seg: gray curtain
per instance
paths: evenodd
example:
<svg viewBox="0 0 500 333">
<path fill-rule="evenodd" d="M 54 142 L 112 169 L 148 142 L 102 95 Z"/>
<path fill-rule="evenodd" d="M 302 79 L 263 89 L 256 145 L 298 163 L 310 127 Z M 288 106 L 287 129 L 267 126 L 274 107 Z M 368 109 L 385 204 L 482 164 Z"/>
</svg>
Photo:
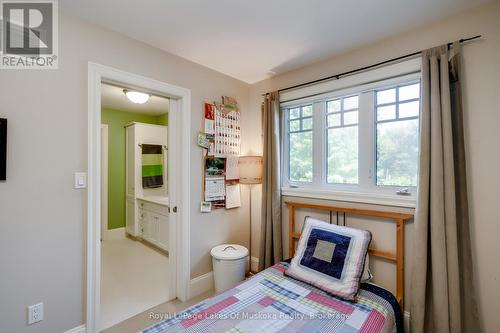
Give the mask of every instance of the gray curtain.
<svg viewBox="0 0 500 333">
<path fill-rule="evenodd" d="M 277 91 L 266 95 L 262 106 L 263 128 L 263 172 L 262 195 L 262 209 L 259 266 L 259 271 L 272 265 L 282 260 L 281 202 L 280 151 L 280 114 L 279 95 Z"/>
<path fill-rule="evenodd" d="M 418 200 L 415 217 L 415 257 L 411 285 L 411 333 L 432 332 L 480 332 L 477 306 L 473 285 L 473 271 L 471 255 L 466 175 L 461 93 L 460 45 L 457 41 L 449 51 L 447 45 L 424 51 L 422 55 L 422 110 L 420 124 L 420 157 L 418 191 Z"/>
</svg>

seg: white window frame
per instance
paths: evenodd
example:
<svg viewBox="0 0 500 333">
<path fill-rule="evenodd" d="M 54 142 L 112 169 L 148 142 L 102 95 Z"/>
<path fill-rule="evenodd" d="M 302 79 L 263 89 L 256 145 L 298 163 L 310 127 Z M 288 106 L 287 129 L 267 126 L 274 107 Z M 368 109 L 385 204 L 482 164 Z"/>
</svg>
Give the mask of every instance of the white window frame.
<svg viewBox="0 0 500 333">
<path fill-rule="evenodd" d="M 370 82 L 366 81 L 366 75 L 361 75 L 358 83 L 350 76 L 349 81 L 349 86 L 340 88 L 336 90 L 281 102 L 282 124 L 282 195 L 365 203 L 407 207 L 415 207 L 417 191 L 415 187 L 408 187 L 411 195 L 403 196 L 395 193 L 403 186 L 376 186 L 376 101 L 375 90 L 382 90 L 419 81 L 421 77 L 420 67 L 416 68 L 414 61 L 407 66 L 397 65 L 401 74 L 394 73 L 394 68 L 390 68 L 391 75 L 381 79 L 378 72 L 379 78 Z M 327 183 L 327 154 L 326 149 L 327 121 L 326 102 L 331 100 L 359 94 L 358 123 L 358 139 L 360 143 L 367 142 L 358 146 L 358 184 L 333 184 Z M 293 108 L 313 104 L 313 181 L 309 183 L 289 181 L 289 159 L 288 114 L 287 110 Z M 298 96 L 295 91 L 293 97 Z M 307 91 L 311 93 L 311 87 Z"/>
<path fill-rule="evenodd" d="M 396 118 L 393 120 L 384 120 L 379 122 L 377 119 L 377 113 L 374 109 L 373 115 L 374 117 L 373 121 L 374 127 L 374 159 L 374 171 L 373 175 L 375 179 L 375 187 L 378 189 L 386 189 L 389 191 L 393 191 L 398 189 L 407 188 L 409 191 L 410 195 L 416 195 L 417 190 L 417 186 L 386 185 L 377 185 L 377 157 L 378 159 L 377 150 L 378 143 L 377 130 L 377 125 L 380 123 L 386 123 L 418 119 L 420 125 L 420 115 L 418 116 L 401 118 L 399 116 L 399 110 L 400 104 L 408 103 L 410 102 L 419 101 L 421 107 L 421 96 L 417 99 L 404 100 L 404 101 L 399 100 L 399 89 L 402 87 L 413 85 L 417 83 L 421 83 L 420 78 L 403 83 L 376 89 L 373 93 L 373 105 L 375 110 L 380 106 L 395 105 Z M 395 103 L 390 103 L 378 104 L 376 95 L 377 91 L 389 90 L 388 89 L 396 89 L 396 94 Z"/>
<path fill-rule="evenodd" d="M 314 114 L 314 104 L 308 103 L 307 103 L 288 108 L 289 109 L 295 109 L 297 108 L 301 110 L 300 117 L 292 120 L 300 120 L 302 124 L 302 120 L 310 117 L 302 117 L 302 109 L 303 107 L 311 105 L 312 109 L 313 109 L 313 113 L 311 117 L 312 121 L 312 126 L 311 130 L 305 130 L 301 129 L 298 131 L 294 131 L 294 133 L 303 133 L 311 131 L 313 135 L 313 143 L 314 141 L 314 130 L 315 126 L 314 121 L 315 123 Z M 286 143 L 287 150 L 286 151 L 286 160 L 289 160 L 290 147 L 289 136 L 289 129 L 288 125 L 290 121 L 289 112 L 282 112 L 282 118 L 284 118 L 284 122 L 287 124 L 286 127 L 282 127 L 285 133 L 284 136 Z M 309 182 L 299 181 L 290 181 L 294 184 L 304 186 L 310 183 Z M 287 163 L 286 168 L 287 175 L 287 179 L 291 178 L 290 177 L 289 168 L 289 163 Z M 312 169 L 313 173 L 313 178 L 316 174 L 315 169 L 314 157 L 313 159 L 313 165 Z M 314 144 L 313 147 L 313 157 L 314 155 Z"/>
</svg>

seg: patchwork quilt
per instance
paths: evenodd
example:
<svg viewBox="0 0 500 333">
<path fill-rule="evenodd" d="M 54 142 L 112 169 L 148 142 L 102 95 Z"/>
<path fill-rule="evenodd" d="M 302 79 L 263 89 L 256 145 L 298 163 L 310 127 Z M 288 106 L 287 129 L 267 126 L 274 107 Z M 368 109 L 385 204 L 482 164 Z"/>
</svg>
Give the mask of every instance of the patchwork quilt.
<svg viewBox="0 0 500 333">
<path fill-rule="evenodd" d="M 267 269 L 235 287 L 191 307 L 179 314 L 162 314 L 165 319 L 142 332 L 145 333 L 192 332 L 214 332 L 242 333 L 259 332 L 265 333 L 284 332 L 339 332 L 343 333 L 360 332 L 403 332 L 402 313 L 394 296 L 388 291 L 375 285 L 367 283 L 361 284 L 356 303 L 338 299 L 312 286 L 285 276 L 283 273 L 289 264 L 284 262 Z"/>
</svg>

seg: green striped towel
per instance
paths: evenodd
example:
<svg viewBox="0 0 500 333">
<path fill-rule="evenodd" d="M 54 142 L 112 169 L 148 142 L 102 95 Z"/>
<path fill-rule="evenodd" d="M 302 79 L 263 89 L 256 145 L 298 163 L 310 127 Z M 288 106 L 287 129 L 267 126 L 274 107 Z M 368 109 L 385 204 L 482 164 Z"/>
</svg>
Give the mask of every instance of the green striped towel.
<svg viewBox="0 0 500 333">
<path fill-rule="evenodd" d="M 143 188 L 157 188 L 163 186 L 163 150 L 161 145 L 142 144 L 142 180 Z"/>
</svg>

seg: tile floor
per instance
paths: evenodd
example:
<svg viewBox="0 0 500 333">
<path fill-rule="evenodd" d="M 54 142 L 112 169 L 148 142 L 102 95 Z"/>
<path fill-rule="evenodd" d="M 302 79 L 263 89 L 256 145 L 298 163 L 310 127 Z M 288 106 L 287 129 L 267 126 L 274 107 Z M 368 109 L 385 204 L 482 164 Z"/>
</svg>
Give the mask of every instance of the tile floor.
<svg viewBox="0 0 500 333">
<path fill-rule="evenodd" d="M 102 263 L 101 274 L 101 329 L 104 330 L 169 300 L 168 285 L 168 257 L 140 242 L 126 238 L 116 240 L 102 241 L 101 252 Z"/>
</svg>

